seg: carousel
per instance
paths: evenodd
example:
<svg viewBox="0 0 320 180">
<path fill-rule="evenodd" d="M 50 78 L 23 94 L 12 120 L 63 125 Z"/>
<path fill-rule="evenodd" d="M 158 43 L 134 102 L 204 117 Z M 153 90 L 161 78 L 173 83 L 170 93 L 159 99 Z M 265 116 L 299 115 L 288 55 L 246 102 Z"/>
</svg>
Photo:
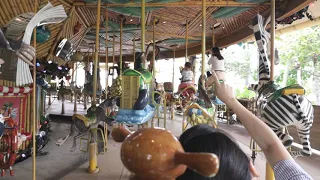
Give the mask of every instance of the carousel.
<svg viewBox="0 0 320 180">
<path fill-rule="evenodd" d="M 276 0 L 192 1 L 170 0 L 133 1 L 81 0 L 31 0 L 27 1 L 13 0 L 2 0 L 0 4 L 0 141 L 0 162 L 1 177 L 8 171 L 14 180 L 14 165 L 19 166 L 19 162 L 32 159 L 32 173 L 28 179 L 38 180 L 40 168 L 36 166 L 38 159 L 36 155 L 48 155 L 42 150 L 51 143 L 63 153 L 63 148 L 69 141 L 71 154 L 80 151 L 87 156 L 86 173 L 79 176 L 69 172 L 61 179 L 68 179 L 98 177 L 112 162 L 100 162 L 107 157 L 114 156 L 122 168 L 121 173 L 111 175 L 115 179 L 120 179 L 124 171 L 129 173 L 124 179 L 170 180 L 179 177 L 188 167 L 205 177 L 214 177 L 219 171 L 219 157 L 212 153 L 186 153 L 177 138 L 187 129 L 198 124 L 208 124 L 215 128 L 222 128 L 226 125 L 217 119 L 225 118 L 229 123 L 233 111 L 215 96 L 215 83 L 210 73 L 205 72 L 207 58 L 211 58 L 214 51 L 251 39 L 258 44 L 259 68 L 271 73 L 267 80 L 259 73 L 259 84 L 253 85 L 248 89 L 258 92 L 258 99 L 240 102 L 258 116 L 268 113 L 261 104 L 268 105 L 283 96 L 296 94 L 304 98 L 305 90 L 301 85 L 281 87 L 274 84 L 274 67 L 279 61 L 275 47 L 276 24 L 289 24 L 298 19 L 298 14 L 303 14 L 311 20 L 312 16 L 307 11 L 312 0 Z M 301 138 L 302 147 L 290 149 L 293 142 L 286 125 L 276 126 L 276 132 L 287 138 L 281 139 L 288 148 L 292 156 L 310 156 L 311 153 L 320 155 L 319 151 L 311 148 L 310 143 Z M 52 130 L 49 115 L 56 117 L 70 117 L 71 121 L 66 134 L 58 134 L 62 137 L 50 141 L 51 134 L 56 132 Z M 172 80 L 157 83 L 157 62 L 172 59 Z M 213 60 L 211 69 L 219 73 L 219 81 L 224 82 L 225 71 L 224 60 L 218 61 Z M 254 162 L 261 150 L 250 136 L 250 146 L 251 157 Z M 266 180 L 274 179 L 273 171 L 269 164 L 264 162 Z M 180 72 L 175 72 L 176 58 L 184 58 L 184 67 L 180 67 Z M 177 76 L 181 77 L 179 82 L 174 82 Z M 201 59 L 196 58 L 196 54 L 201 54 Z M 261 43 L 263 37 L 268 41 Z M 198 80 L 195 73 L 200 73 Z M 313 116 L 317 116 L 317 108 Z M 112 179 L 108 175 L 103 178 Z M 312 128 L 312 122 L 307 128 Z M 311 151 L 305 152 L 306 147 Z"/>
</svg>

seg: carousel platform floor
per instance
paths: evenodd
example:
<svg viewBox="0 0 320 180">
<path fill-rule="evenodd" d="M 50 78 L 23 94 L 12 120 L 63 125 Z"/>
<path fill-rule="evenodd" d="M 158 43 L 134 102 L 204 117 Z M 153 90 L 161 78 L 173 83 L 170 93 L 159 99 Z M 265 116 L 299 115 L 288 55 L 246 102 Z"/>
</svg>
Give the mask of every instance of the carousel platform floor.
<svg viewBox="0 0 320 180">
<path fill-rule="evenodd" d="M 75 113 L 74 110 L 74 102 L 72 102 L 68 100 L 65 101 L 65 110 L 64 114 L 61 114 L 62 106 L 62 102 L 57 100 L 58 99 L 55 99 L 51 102 L 53 103 L 49 106 L 47 102 L 46 107 L 46 113 L 47 113 L 51 115 L 67 116 L 71 116 Z M 86 109 L 84 109 L 84 105 L 83 102 L 79 103 L 77 101 L 77 111 L 76 113 L 80 114 L 84 114 L 86 113 Z M 92 104 L 88 103 L 87 107 L 91 107 L 89 106 Z M 49 100 L 45 101 L 48 102 L 48 101 Z"/>
<path fill-rule="evenodd" d="M 120 151 L 121 143 L 117 143 L 110 139 L 108 149 L 108 153 L 104 155 L 98 157 L 98 164 L 100 168 L 100 172 L 96 174 L 91 174 L 87 173 L 88 166 L 88 162 L 79 167 L 75 170 L 69 174 L 62 178 L 62 180 L 71 180 L 75 179 L 80 180 L 103 180 L 107 179 L 114 180 L 124 180 L 130 178 L 130 173 L 124 167 L 120 159 Z M 236 139 L 240 146 L 249 157 L 251 157 L 251 151 L 249 147 L 250 137 L 247 132 L 242 126 L 236 125 L 228 125 L 220 122 L 219 127 L 224 130 Z M 320 173 L 319 169 L 320 165 L 320 157 L 313 154 L 311 158 L 305 158 L 301 157 L 296 159 L 297 162 L 315 179 L 320 179 Z M 167 120 L 167 129 L 172 132 L 175 136 L 179 136 L 181 133 L 181 124 L 182 120 L 181 116 L 176 116 L 175 121 Z M 261 180 L 265 180 L 265 166 L 266 162 L 265 158 L 263 154 L 259 153 L 256 160 L 255 167 L 260 172 L 260 177 L 255 179 Z M 160 127 L 163 127 L 163 121 L 160 122 Z"/>
<path fill-rule="evenodd" d="M 61 102 L 55 100 L 52 105 L 46 112 L 49 113 L 52 120 L 52 127 L 51 140 L 47 146 L 42 151 L 49 151 L 48 155 L 37 157 L 37 180 L 56 180 L 60 179 L 65 180 L 106 180 L 122 180 L 129 179 L 130 174 L 124 167 L 120 159 L 120 151 L 121 143 L 117 143 L 110 139 L 108 145 L 108 151 L 106 154 L 98 156 L 98 164 L 101 170 L 96 174 L 91 174 L 87 173 L 88 161 L 87 155 L 79 151 L 79 140 L 77 143 L 78 146 L 76 152 L 69 152 L 72 144 L 72 138 L 68 139 L 63 146 L 55 146 L 55 140 L 64 136 L 69 133 L 71 116 L 73 115 L 73 103 L 66 101 L 65 108 L 66 114 L 60 117 L 61 110 Z M 227 132 L 236 139 L 240 146 L 249 157 L 252 155 L 249 147 L 250 137 L 244 128 L 238 125 L 228 125 L 223 123 L 219 123 L 220 128 Z M 20 163 L 19 163 L 14 166 L 15 176 L 11 177 L 7 173 L 5 177 L 0 179 L 21 180 L 19 179 L 32 180 L 32 159 L 30 158 Z M 320 179 L 320 173 L 319 169 L 320 165 L 320 156 L 313 155 L 309 158 L 297 158 L 297 162 L 315 179 Z M 172 132 L 175 136 L 179 136 L 182 131 L 181 125 L 182 118 L 177 114 L 175 120 L 167 119 L 167 129 Z M 258 180 L 265 180 L 265 159 L 263 155 L 259 153 L 257 157 L 255 166 L 260 173 Z M 78 105 L 78 113 L 84 114 L 83 105 Z M 163 127 L 163 122 L 161 119 L 160 123 L 160 127 Z"/>
</svg>

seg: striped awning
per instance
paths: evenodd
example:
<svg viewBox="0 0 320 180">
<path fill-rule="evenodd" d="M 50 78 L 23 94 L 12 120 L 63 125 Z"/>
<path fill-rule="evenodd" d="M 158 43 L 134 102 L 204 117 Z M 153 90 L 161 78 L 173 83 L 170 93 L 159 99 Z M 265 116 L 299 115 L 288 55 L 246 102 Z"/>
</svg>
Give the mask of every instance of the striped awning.
<svg viewBox="0 0 320 180">
<path fill-rule="evenodd" d="M 5 96 L 24 94 L 30 93 L 32 90 L 32 88 L 30 87 L 12 87 L 0 86 L 0 96 Z"/>
</svg>

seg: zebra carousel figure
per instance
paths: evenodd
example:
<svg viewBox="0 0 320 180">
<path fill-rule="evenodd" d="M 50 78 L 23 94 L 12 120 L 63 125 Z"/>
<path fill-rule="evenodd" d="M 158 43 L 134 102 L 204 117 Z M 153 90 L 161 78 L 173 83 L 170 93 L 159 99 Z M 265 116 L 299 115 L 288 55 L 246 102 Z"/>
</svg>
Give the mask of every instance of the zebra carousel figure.
<svg viewBox="0 0 320 180">
<path fill-rule="evenodd" d="M 259 80 L 258 84 L 251 84 L 248 89 L 256 92 L 258 97 L 257 100 L 257 114 L 275 133 L 280 139 L 285 147 L 289 147 L 293 143 L 293 139 L 290 135 L 283 132 L 283 129 L 289 126 L 295 126 L 297 130 L 303 149 L 300 151 L 291 151 L 290 153 L 293 157 L 302 156 L 310 156 L 312 153 L 310 143 L 310 128 L 312 127 L 314 116 L 314 112 L 312 104 L 306 97 L 304 88 L 299 85 L 293 85 L 282 88 L 270 80 L 269 59 L 268 55 L 270 51 L 270 34 L 265 30 L 266 26 L 269 22 L 269 18 L 264 24 L 264 18 L 259 14 L 252 20 L 252 27 L 258 48 L 259 56 L 259 67 L 258 76 Z M 275 64 L 279 64 L 279 59 L 276 52 Z"/>
</svg>

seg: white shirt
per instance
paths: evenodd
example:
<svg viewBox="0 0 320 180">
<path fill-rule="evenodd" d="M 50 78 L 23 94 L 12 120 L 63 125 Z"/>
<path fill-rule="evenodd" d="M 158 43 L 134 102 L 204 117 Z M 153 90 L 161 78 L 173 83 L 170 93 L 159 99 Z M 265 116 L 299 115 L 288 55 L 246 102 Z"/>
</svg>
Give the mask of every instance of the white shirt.
<svg viewBox="0 0 320 180">
<path fill-rule="evenodd" d="M 214 71 L 216 70 L 225 71 L 224 62 L 224 60 L 217 60 L 219 59 L 215 56 L 211 56 L 211 57 L 208 62 L 208 65 L 211 65 L 211 70 Z"/>
<path fill-rule="evenodd" d="M 192 81 L 193 79 L 193 72 L 190 70 L 183 70 L 181 74 L 182 74 L 182 80 L 183 82 Z"/>
</svg>

